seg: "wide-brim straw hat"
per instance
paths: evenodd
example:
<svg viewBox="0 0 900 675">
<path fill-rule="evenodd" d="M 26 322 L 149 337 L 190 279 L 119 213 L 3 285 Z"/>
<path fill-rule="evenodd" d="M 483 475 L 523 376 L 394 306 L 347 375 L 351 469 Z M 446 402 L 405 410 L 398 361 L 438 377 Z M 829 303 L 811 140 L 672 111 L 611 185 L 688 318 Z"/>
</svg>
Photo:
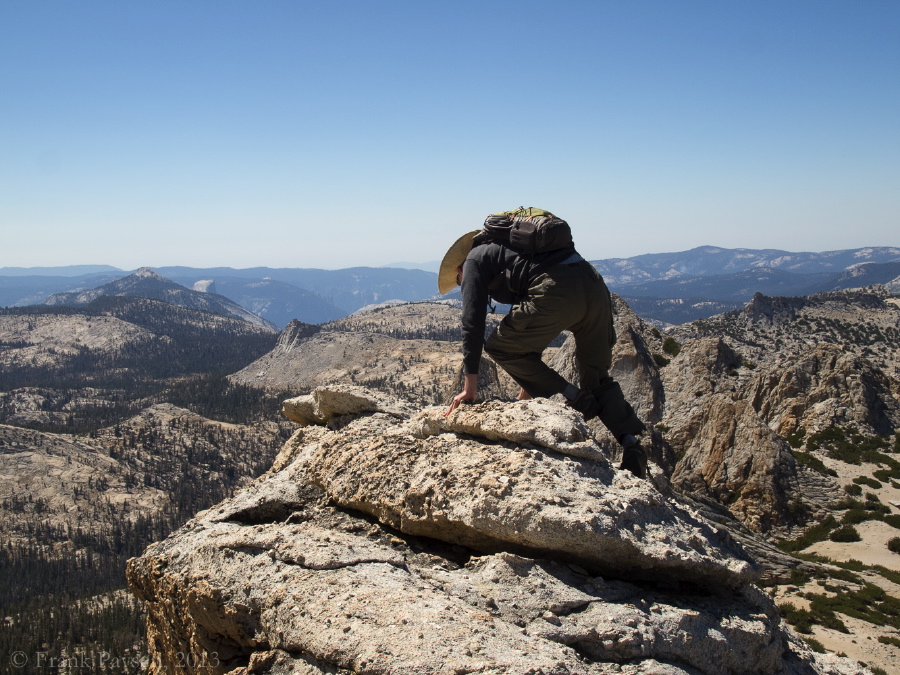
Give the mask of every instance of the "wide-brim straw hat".
<svg viewBox="0 0 900 675">
<path fill-rule="evenodd" d="M 474 238 L 481 230 L 474 230 L 463 235 L 449 248 L 442 261 L 439 269 L 438 280 L 438 289 L 441 294 L 445 294 L 457 286 L 457 269 L 462 265 L 472 248 Z"/>
</svg>

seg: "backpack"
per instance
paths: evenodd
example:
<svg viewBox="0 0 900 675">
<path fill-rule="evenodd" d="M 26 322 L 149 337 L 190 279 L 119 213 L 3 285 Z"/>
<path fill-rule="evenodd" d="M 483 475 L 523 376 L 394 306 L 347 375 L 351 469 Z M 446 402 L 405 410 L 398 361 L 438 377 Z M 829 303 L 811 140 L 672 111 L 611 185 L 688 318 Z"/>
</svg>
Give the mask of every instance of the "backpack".
<svg viewBox="0 0 900 675">
<path fill-rule="evenodd" d="M 482 231 L 473 239 L 473 246 L 494 241 L 502 244 L 518 253 L 516 260 L 504 273 L 489 284 L 489 292 L 492 298 L 503 304 L 512 304 L 522 299 L 527 293 L 529 285 L 537 276 L 575 253 L 570 227 L 567 222 L 544 210 L 532 207 L 521 207 L 514 210 L 489 215 L 485 220 Z"/>
<path fill-rule="evenodd" d="M 573 246 L 571 231 L 567 222 L 542 209 L 531 207 L 520 207 L 515 210 L 492 214 L 485 219 L 482 232 L 476 236 L 475 244 L 490 240 L 506 244 L 521 254 L 531 255 L 569 248 Z"/>
</svg>

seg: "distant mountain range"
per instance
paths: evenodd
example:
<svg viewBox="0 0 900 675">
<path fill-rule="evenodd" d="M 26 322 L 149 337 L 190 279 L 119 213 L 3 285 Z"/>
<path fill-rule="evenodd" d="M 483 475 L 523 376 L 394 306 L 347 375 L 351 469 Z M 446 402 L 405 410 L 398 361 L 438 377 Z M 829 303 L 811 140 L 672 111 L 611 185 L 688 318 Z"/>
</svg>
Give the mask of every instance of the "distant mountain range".
<svg viewBox="0 0 900 675">
<path fill-rule="evenodd" d="M 758 292 L 771 296 L 803 296 L 826 291 L 862 287 L 877 284 L 887 284 L 900 277 L 900 248 L 884 247 L 814 253 L 793 253 L 775 250 L 726 249 L 713 247 L 702 247 L 679 253 L 651 254 L 633 258 L 591 261 L 603 276 L 611 290 L 621 295 L 642 318 L 664 324 L 680 324 L 742 307 Z"/>
<path fill-rule="evenodd" d="M 436 294 L 436 274 L 424 271 L 393 268 L 351 268 L 340 270 L 252 268 L 248 269 L 214 268 L 161 267 L 154 270 L 157 274 L 187 290 L 219 294 L 282 329 L 295 318 L 308 323 L 318 324 L 342 318 L 363 307 L 394 300 L 416 301 Z M 86 300 L 96 289 L 133 274 L 125 271 L 109 272 L 105 270 L 72 275 L 63 272 L 79 269 L 75 267 L 27 269 L 32 274 L 22 274 L 24 268 L 0 268 L 0 306 L 13 307 L 43 304 L 48 302 L 70 304 L 80 295 Z"/>
<path fill-rule="evenodd" d="M 624 259 L 609 259 L 592 261 L 610 285 L 631 285 L 657 281 L 724 275 L 767 268 L 802 275 L 821 273 L 834 274 L 842 272 L 853 266 L 866 263 L 900 262 L 900 248 L 888 247 L 873 247 L 816 253 L 810 252 L 797 253 L 771 249 L 728 249 L 711 246 L 703 246 L 686 251 L 673 253 L 646 254 Z"/>
<path fill-rule="evenodd" d="M 798 253 L 771 249 L 730 249 L 706 246 L 686 251 L 591 261 L 604 277 L 611 290 L 624 298 L 644 319 L 663 324 L 679 324 L 742 306 L 757 292 L 772 296 L 793 296 L 892 282 L 900 277 L 900 247 L 872 247 L 835 251 Z M 200 294 L 217 294 L 281 329 L 295 318 L 314 325 L 337 320 L 367 306 L 402 301 L 436 300 L 436 274 L 430 271 L 391 266 L 378 268 L 365 267 L 336 270 L 261 267 L 248 269 L 171 267 L 153 268 L 158 275 Z M 54 295 L 65 294 L 68 300 L 116 281 L 132 273 L 101 265 L 46 268 L 0 268 L 0 306 L 22 306 L 46 303 Z"/>
<path fill-rule="evenodd" d="M 4 267 L 0 268 L 0 275 L 5 276 L 20 276 L 67 277 L 72 277 L 101 274 L 109 273 L 111 274 L 122 273 L 120 269 L 112 266 L 104 265 L 71 265 L 67 266 L 41 267 Z"/>
<path fill-rule="evenodd" d="M 251 268 L 247 269 L 215 268 L 199 269 L 183 267 L 163 267 L 155 269 L 162 275 L 191 288 L 199 281 L 214 280 L 217 291 L 283 328 L 294 318 L 307 323 L 323 323 L 344 317 L 367 305 L 383 303 L 390 300 L 415 301 L 435 295 L 437 289 L 436 274 L 419 270 L 362 267 L 333 270 L 281 268 Z"/>
<path fill-rule="evenodd" d="M 611 259 L 592 261 L 612 291 L 622 296 L 643 319 L 663 325 L 684 323 L 741 307 L 758 292 L 771 296 L 803 296 L 820 292 L 888 283 L 900 276 L 900 247 L 873 247 L 836 251 L 795 253 L 781 250 L 731 249 L 705 246 L 677 253 L 646 254 L 625 259 Z"/>
<path fill-rule="evenodd" d="M 136 273 L 89 290 L 54 294 L 42 304 L 70 306 L 86 305 L 101 297 L 110 296 L 142 298 L 161 301 L 181 307 L 208 312 L 245 321 L 275 331 L 278 327 L 226 297 L 213 293 L 190 290 L 158 274 L 149 268 L 141 268 Z"/>
</svg>

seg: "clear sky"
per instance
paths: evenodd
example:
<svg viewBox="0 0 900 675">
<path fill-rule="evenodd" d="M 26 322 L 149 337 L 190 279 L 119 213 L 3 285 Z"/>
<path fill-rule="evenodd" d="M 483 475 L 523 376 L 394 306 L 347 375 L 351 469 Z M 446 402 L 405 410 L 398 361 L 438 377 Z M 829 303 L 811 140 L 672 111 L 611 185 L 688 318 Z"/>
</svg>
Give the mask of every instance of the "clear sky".
<svg viewBox="0 0 900 675">
<path fill-rule="evenodd" d="M 900 245 L 900 3 L 896 0 L 672 0 L 500 1 L 362 0 L 0 0 L 0 266 L 108 264 L 129 270 L 145 265 L 313 267 L 330 268 L 438 260 L 457 236 L 478 226 L 488 213 L 529 204 L 552 210 L 571 223 L 579 251 L 593 259 L 683 250 L 702 245 L 811 251 Z"/>
</svg>

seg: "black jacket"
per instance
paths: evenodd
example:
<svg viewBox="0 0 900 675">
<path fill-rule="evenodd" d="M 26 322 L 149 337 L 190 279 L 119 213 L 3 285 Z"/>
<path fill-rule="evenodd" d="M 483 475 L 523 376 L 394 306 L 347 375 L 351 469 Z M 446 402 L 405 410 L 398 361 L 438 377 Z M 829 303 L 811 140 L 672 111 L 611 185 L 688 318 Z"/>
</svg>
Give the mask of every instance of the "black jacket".
<svg viewBox="0 0 900 675">
<path fill-rule="evenodd" d="M 515 304 L 527 296 L 527 291 L 519 295 L 511 289 L 507 273 L 512 272 L 514 277 L 521 275 L 523 279 L 522 286 L 527 287 L 534 277 L 540 274 L 541 264 L 553 258 L 559 259 L 561 252 L 557 251 L 539 254 L 525 260 L 516 251 L 501 243 L 491 241 L 474 247 L 464 262 L 461 289 L 463 311 L 462 320 L 464 373 L 477 375 L 485 339 L 486 317 L 489 297 L 501 304 Z M 567 253 L 575 254 L 573 247 Z"/>
</svg>

